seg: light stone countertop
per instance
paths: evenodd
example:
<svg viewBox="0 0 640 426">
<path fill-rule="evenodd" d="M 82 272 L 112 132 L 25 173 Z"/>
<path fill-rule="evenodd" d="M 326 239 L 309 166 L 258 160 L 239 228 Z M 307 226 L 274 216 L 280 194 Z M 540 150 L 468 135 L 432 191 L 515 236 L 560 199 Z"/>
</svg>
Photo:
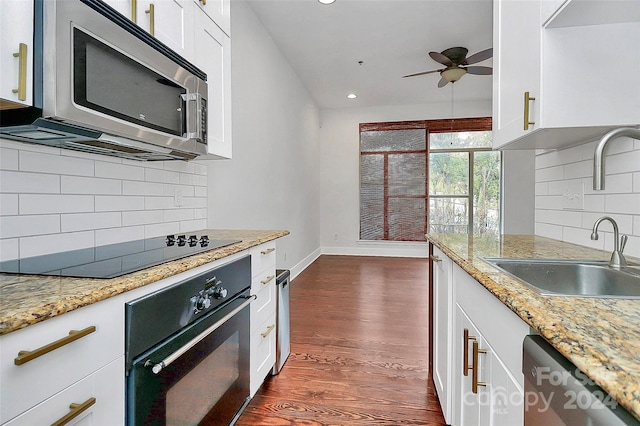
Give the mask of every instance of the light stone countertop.
<svg viewBox="0 0 640 426">
<path fill-rule="evenodd" d="M 609 260 L 610 253 L 542 237 L 527 235 L 501 235 L 497 236 L 458 234 L 427 234 L 426 238 L 448 256 L 557 349 L 561 353 L 605 390 L 640 420 L 640 300 L 626 299 L 541 296 L 529 287 L 501 272 L 482 260 L 481 257 L 494 257 L 552 259 Z M 638 259 L 626 259 L 637 264 Z"/>
<path fill-rule="evenodd" d="M 288 235 L 289 231 L 281 230 L 216 230 L 210 229 L 204 231 L 211 240 L 240 240 L 239 243 L 172 261 L 114 278 L 108 279 L 75 278 L 51 276 L 4 274 L 0 274 L 0 336 L 117 295 L 158 281 L 239 252 L 269 241 Z"/>
</svg>

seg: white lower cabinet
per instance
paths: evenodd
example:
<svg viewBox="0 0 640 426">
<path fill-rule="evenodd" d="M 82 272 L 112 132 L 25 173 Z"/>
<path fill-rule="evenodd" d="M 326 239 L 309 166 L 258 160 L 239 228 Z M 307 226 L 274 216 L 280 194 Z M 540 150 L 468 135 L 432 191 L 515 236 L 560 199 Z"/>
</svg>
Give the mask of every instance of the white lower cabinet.
<svg viewBox="0 0 640 426">
<path fill-rule="evenodd" d="M 276 289 L 275 242 L 269 242 L 250 249 L 252 260 L 252 283 L 251 294 L 257 297 L 251 304 L 251 331 L 250 344 L 251 348 L 250 365 L 250 396 L 253 397 L 274 365 L 276 357 Z"/>
<path fill-rule="evenodd" d="M 86 408 L 85 412 L 100 413 L 90 416 L 96 420 L 89 424 L 121 424 L 124 420 L 124 305 L 122 297 L 117 296 L 0 337 L 2 351 L 0 355 L 0 424 L 12 420 L 11 425 L 51 424 L 68 413 L 70 404 L 82 404 L 94 397 L 98 402 Z M 110 421 L 97 422 L 101 417 Z"/>
<path fill-rule="evenodd" d="M 433 254 L 443 261 L 433 263 L 434 307 L 433 315 L 434 327 L 434 353 L 433 378 L 446 422 L 454 426 L 512 426 L 523 425 L 524 378 L 521 371 L 523 338 L 530 332 L 528 325 L 479 283 L 434 246 Z"/>
</svg>

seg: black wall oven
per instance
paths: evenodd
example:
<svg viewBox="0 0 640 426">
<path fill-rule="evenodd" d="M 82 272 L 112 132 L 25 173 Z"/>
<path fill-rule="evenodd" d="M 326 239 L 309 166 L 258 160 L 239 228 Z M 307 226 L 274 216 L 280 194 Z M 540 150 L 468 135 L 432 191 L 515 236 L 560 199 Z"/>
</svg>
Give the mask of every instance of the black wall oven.
<svg viewBox="0 0 640 426">
<path fill-rule="evenodd" d="M 224 425 L 233 424 L 249 400 L 250 304 L 256 296 L 250 296 L 251 274 L 250 256 L 204 273 L 126 304 L 127 425 Z"/>
</svg>

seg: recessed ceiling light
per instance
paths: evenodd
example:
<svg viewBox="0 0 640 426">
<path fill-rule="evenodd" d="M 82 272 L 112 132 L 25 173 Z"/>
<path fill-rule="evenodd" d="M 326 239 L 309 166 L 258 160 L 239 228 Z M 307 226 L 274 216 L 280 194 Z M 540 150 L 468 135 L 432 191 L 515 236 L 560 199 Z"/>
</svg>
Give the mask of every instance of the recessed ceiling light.
<svg viewBox="0 0 640 426">
<path fill-rule="evenodd" d="M 318 0 L 320 3 L 325 4 L 331 4 L 335 2 L 335 0 Z"/>
<path fill-rule="evenodd" d="M 353 99 L 357 98 L 357 95 L 355 93 L 351 93 L 347 95 L 348 100 L 349 99 Z"/>
</svg>

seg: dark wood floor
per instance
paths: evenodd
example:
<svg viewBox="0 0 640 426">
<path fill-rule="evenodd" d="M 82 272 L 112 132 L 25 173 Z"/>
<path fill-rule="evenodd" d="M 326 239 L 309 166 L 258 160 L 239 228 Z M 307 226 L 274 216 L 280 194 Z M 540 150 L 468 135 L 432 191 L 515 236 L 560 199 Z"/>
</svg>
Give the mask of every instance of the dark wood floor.
<svg viewBox="0 0 640 426">
<path fill-rule="evenodd" d="M 292 282 L 290 297 L 291 321 L 291 354 L 280 374 L 267 379 L 237 422 L 238 426 L 273 425 L 445 425 L 431 382 L 428 378 L 428 326 L 427 301 L 428 263 L 426 259 L 336 256 L 321 256 Z"/>
</svg>

